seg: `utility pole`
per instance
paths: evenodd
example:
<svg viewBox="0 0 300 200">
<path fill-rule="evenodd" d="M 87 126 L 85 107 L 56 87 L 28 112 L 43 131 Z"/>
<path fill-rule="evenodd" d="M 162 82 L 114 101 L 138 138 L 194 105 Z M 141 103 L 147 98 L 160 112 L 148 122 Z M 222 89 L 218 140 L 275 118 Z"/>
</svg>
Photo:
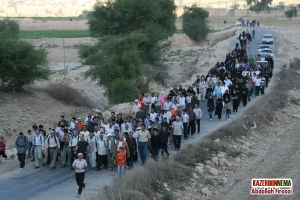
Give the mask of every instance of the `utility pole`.
<svg viewBox="0 0 300 200">
<path fill-rule="evenodd" d="M 219 27 L 219 13 L 220 5 L 220 1 L 219 1 L 218 14 L 218 30 L 220 30 Z"/>
</svg>

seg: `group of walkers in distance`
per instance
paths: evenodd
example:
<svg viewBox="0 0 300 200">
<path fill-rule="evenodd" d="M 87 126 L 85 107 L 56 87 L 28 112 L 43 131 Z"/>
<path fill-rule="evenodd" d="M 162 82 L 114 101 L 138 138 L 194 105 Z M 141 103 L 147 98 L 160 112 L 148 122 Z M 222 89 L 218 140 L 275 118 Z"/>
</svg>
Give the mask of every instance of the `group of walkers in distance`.
<svg viewBox="0 0 300 200">
<path fill-rule="evenodd" d="M 260 23 L 260 22 L 258 19 L 257 22 L 254 18 L 254 20 L 248 19 L 248 20 L 241 18 L 237 19 L 242 23 L 242 27 L 255 27 L 255 26 L 259 27 Z"/>
<path fill-rule="evenodd" d="M 84 175 L 87 164 L 86 159 L 88 159 L 91 169 L 100 171 L 106 169 L 114 172 L 117 167 L 119 178 L 124 172 L 124 167 L 130 169 L 134 167 L 134 163 L 140 160 L 143 166 L 146 162 L 149 155 L 155 160 L 159 160 L 159 154 L 169 156 L 169 146 L 174 150 L 181 150 L 181 139 L 187 140 L 196 133 L 200 135 L 200 122 L 202 118 L 202 111 L 199 105 L 203 103 L 207 106 L 210 121 L 215 117 L 220 120 L 224 117 L 225 122 L 230 120 L 230 115 L 238 112 L 240 104 L 246 107 L 252 96 L 257 97 L 264 94 L 272 75 L 272 71 L 274 64 L 272 57 L 267 58 L 269 66 L 265 68 L 257 65 L 254 58 L 247 56 L 247 46 L 245 42 L 236 43 L 235 48 L 225 56 L 225 60 L 217 63 L 208 71 L 207 75 L 198 75 L 193 84 L 184 89 L 181 85 L 173 87 L 168 94 L 160 93 L 143 94 L 135 100 L 130 114 L 126 116 L 121 112 L 117 114 L 111 111 L 111 117 L 103 118 L 101 111 L 93 116 L 91 112 L 83 121 L 80 117 L 72 117 L 70 124 L 62 114 L 61 119 L 46 131 L 43 125 L 35 126 L 25 134 L 21 131 L 15 142 L 20 163 L 20 169 L 24 169 L 26 153 L 31 157 L 36 169 L 46 165 L 52 170 L 56 169 L 56 165 L 60 156 L 61 167 L 76 171 L 76 180 L 79 187 L 77 196 L 80 197 L 82 190 L 85 186 L 84 181 Z M 5 144 L 0 136 L 0 155 L 5 158 Z M 247 33 L 243 31 L 240 37 L 247 37 Z"/>
</svg>

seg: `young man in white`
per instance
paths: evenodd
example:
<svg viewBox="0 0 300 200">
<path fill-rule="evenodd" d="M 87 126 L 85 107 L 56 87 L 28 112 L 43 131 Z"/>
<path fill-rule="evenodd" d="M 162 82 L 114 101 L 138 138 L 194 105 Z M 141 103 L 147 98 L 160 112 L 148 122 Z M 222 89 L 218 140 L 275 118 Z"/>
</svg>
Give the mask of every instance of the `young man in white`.
<svg viewBox="0 0 300 200">
<path fill-rule="evenodd" d="M 90 164 L 93 170 L 94 169 L 96 168 L 96 154 L 97 150 L 96 145 L 97 140 L 95 136 L 94 137 L 93 133 L 91 133 L 90 132 L 89 137 L 86 141 L 90 144 L 89 145 L 90 152 L 89 157 Z"/>
<path fill-rule="evenodd" d="M 82 189 L 85 188 L 84 177 L 85 179 L 85 170 L 87 167 L 87 163 L 85 159 L 83 159 L 83 155 L 82 153 L 78 153 L 78 159 L 75 160 L 72 165 L 75 170 L 75 179 L 78 186 L 79 186 L 78 191 L 77 197 L 79 198 L 81 197 Z"/>
</svg>

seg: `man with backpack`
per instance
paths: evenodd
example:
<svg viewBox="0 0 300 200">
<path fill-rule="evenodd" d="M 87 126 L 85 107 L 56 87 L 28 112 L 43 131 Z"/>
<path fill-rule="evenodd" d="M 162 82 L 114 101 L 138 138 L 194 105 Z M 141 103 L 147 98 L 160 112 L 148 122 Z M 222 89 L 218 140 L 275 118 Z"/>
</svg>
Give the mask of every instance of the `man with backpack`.
<svg viewBox="0 0 300 200">
<path fill-rule="evenodd" d="M 26 152 L 29 146 L 29 142 L 27 138 L 25 137 L 27 136 L 24 136 L 23 132 L 20 132 L 18 138 L 16 139 L 15 146 L 17 150 L 17 155 L 18 159 L 20 162 L 20 170 L 24 170 L 23 169 L 25 165 L 25 160 Z"/>
<path fill-rule="evenodd" d="M 42 153 L 44 150 L 44 138 L 40 133 L 39 128 L 38 130 L 37 128 L 36 133 L 33 139 L 33 145 L 35 161 L 35 169 L 40 167 L 42 164 L 42 166 L 44 165 L 43 162 Z"/>
<path fill-rule="evenodd" d="M 50 134 L 46 140 L 45 143 L 46 154 L 50 155 L 50 169 L 52 170 L 56 168 L 56 161 L 57 155 L 60 151 L 60 143 L 58 138 L 53 130 L 52 131 L 51 129 Z"/>
</svg>

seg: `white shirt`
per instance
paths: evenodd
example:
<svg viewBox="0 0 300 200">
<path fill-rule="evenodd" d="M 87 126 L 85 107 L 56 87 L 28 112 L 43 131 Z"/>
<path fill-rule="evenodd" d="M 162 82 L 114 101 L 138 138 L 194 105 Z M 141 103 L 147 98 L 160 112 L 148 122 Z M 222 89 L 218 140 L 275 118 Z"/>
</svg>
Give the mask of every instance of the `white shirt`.
<svg viewBox="0 0 300 200">
<path fill-rule="evenodd" d="M 151 104 L 155 104 L 157 97 L 153 96 L 155 97 L 151 97 Z"/>
<path fill-rule="evenodd" d="M 201 119 L 202 117 L 202 110 L 198 107 L 199 108 L 194 108 L 193 111 L 195 112 L 196 116 L 197 119 Z"/>
<path fill-rule="evenodd" d="M 191 96 L 187 96 L 186 99 L 186 103 L 191 103 Z"/>
<path fill-rule="evenodd" d="M 167 111 L 165 110 L 169 111 L 169 109 L 172 105 L 172 102 L 167 103 L 169 102 L 165 102 L 164 105 L 164 110 Z"/>
<path fill-rule="evenodd" d="M 79 136 L 74 137 L 73 135 L 71 139 L 70 138 L 69 146 L 72 147 L 76 147 L 79 140 Z"/>
<path fill-rule="evenodd" d="M 98 154 L 101 155 L 107 155 L 106 146 L 107 148 L 107 141 L 98 139 L 97 142 L 97 146 Z"/>
<path fill-rule="evenodd" d="M 169 122 L 172 116 L 172 112 L 171 111 L 167 111 L 167 121 Z"/>
<path fill-rule="evenodd" d="M 82 131 L 79 133 L 84 135 L 84 140 L 88 140 L 87 139 L 89 136 L 90 132 L 86 130 L 87 131 Z"/>
<path fill-rule="evenodd" d="M 155 117 L 156 119 L 158 115 L 156 115 L 158 114 L 154 112 L 153 114 L 151 111 L 150 116 L 150 120 L 154 122 L 155 121 Z"/>
<path fill-rule="evenodd" d="M 183 96 L 181 97 L 179 97 L 179 105 L 181 106 L 185 106 L 186 105 L 185 101 L 185 97 Z"/>
<path fill-rule="evenodd" d="M 182 114 L 182 121 L 183 123 L 187 123 L 189 121 L 189 117 L 188 114 L 184 113 L 186 114 Z"/>
<path fill-rule="evenodd" d="M 226 86 L 221 86 L 221 94 L 223 95 L 224 94 L 227 89 L 228 91 L 228 86 L 224 85 Z"/>
<path fill-rule="evenodd" d="M 79 168 L 79 170 L 75 169 L 76 172 L 79 173 L 85 172 L 84 166 L 85 167 L 87 167 L 87 164 L 86 160 L 82 159 L 82 160 L 77 159 L 73 162 L 72 166 L 78 168 Z"/>
<path fill-rule="evenodd" d="M 109 127 L 105 129 L 105 133 L 107 134 L 115 132 L 114 131 L 113 125 L 111 128 Z"/>
<path fill-rule="evenodd" d="M 33 139 L 33 146 L 41 146 L 43 151 L 44 149 L 44 139 L 43 135 L 39 134 L 39 136 L 35 135 Z"/>
<path fill-rule="evenodd" d="M 70 124 L 69 130 L 70 129 L 76 128 L 75 127 L 75 123 L 71 121 Z"/>
<path fill-rule="evenodd" d="M 214 83 L 215 85 L 217 81 L 217 80 L 216 76 L 215 78 L 214 76 L 212 79 Z"/>
<path fill-rule="evenodd" d="M 261 78 L 257 78 L 256 80 L 255 78 L 255 86 L 260 86 L 261 84 L 260 85 L 261 81 Z"/>
<path fill-rule="evenodd" d="M 225 79 L 224 81 L 225 85 L 229 87 L 231 84 L 232 86 L 232 84 L 231 80 L 227 79 L 228 80 Z"/>
</svg>

